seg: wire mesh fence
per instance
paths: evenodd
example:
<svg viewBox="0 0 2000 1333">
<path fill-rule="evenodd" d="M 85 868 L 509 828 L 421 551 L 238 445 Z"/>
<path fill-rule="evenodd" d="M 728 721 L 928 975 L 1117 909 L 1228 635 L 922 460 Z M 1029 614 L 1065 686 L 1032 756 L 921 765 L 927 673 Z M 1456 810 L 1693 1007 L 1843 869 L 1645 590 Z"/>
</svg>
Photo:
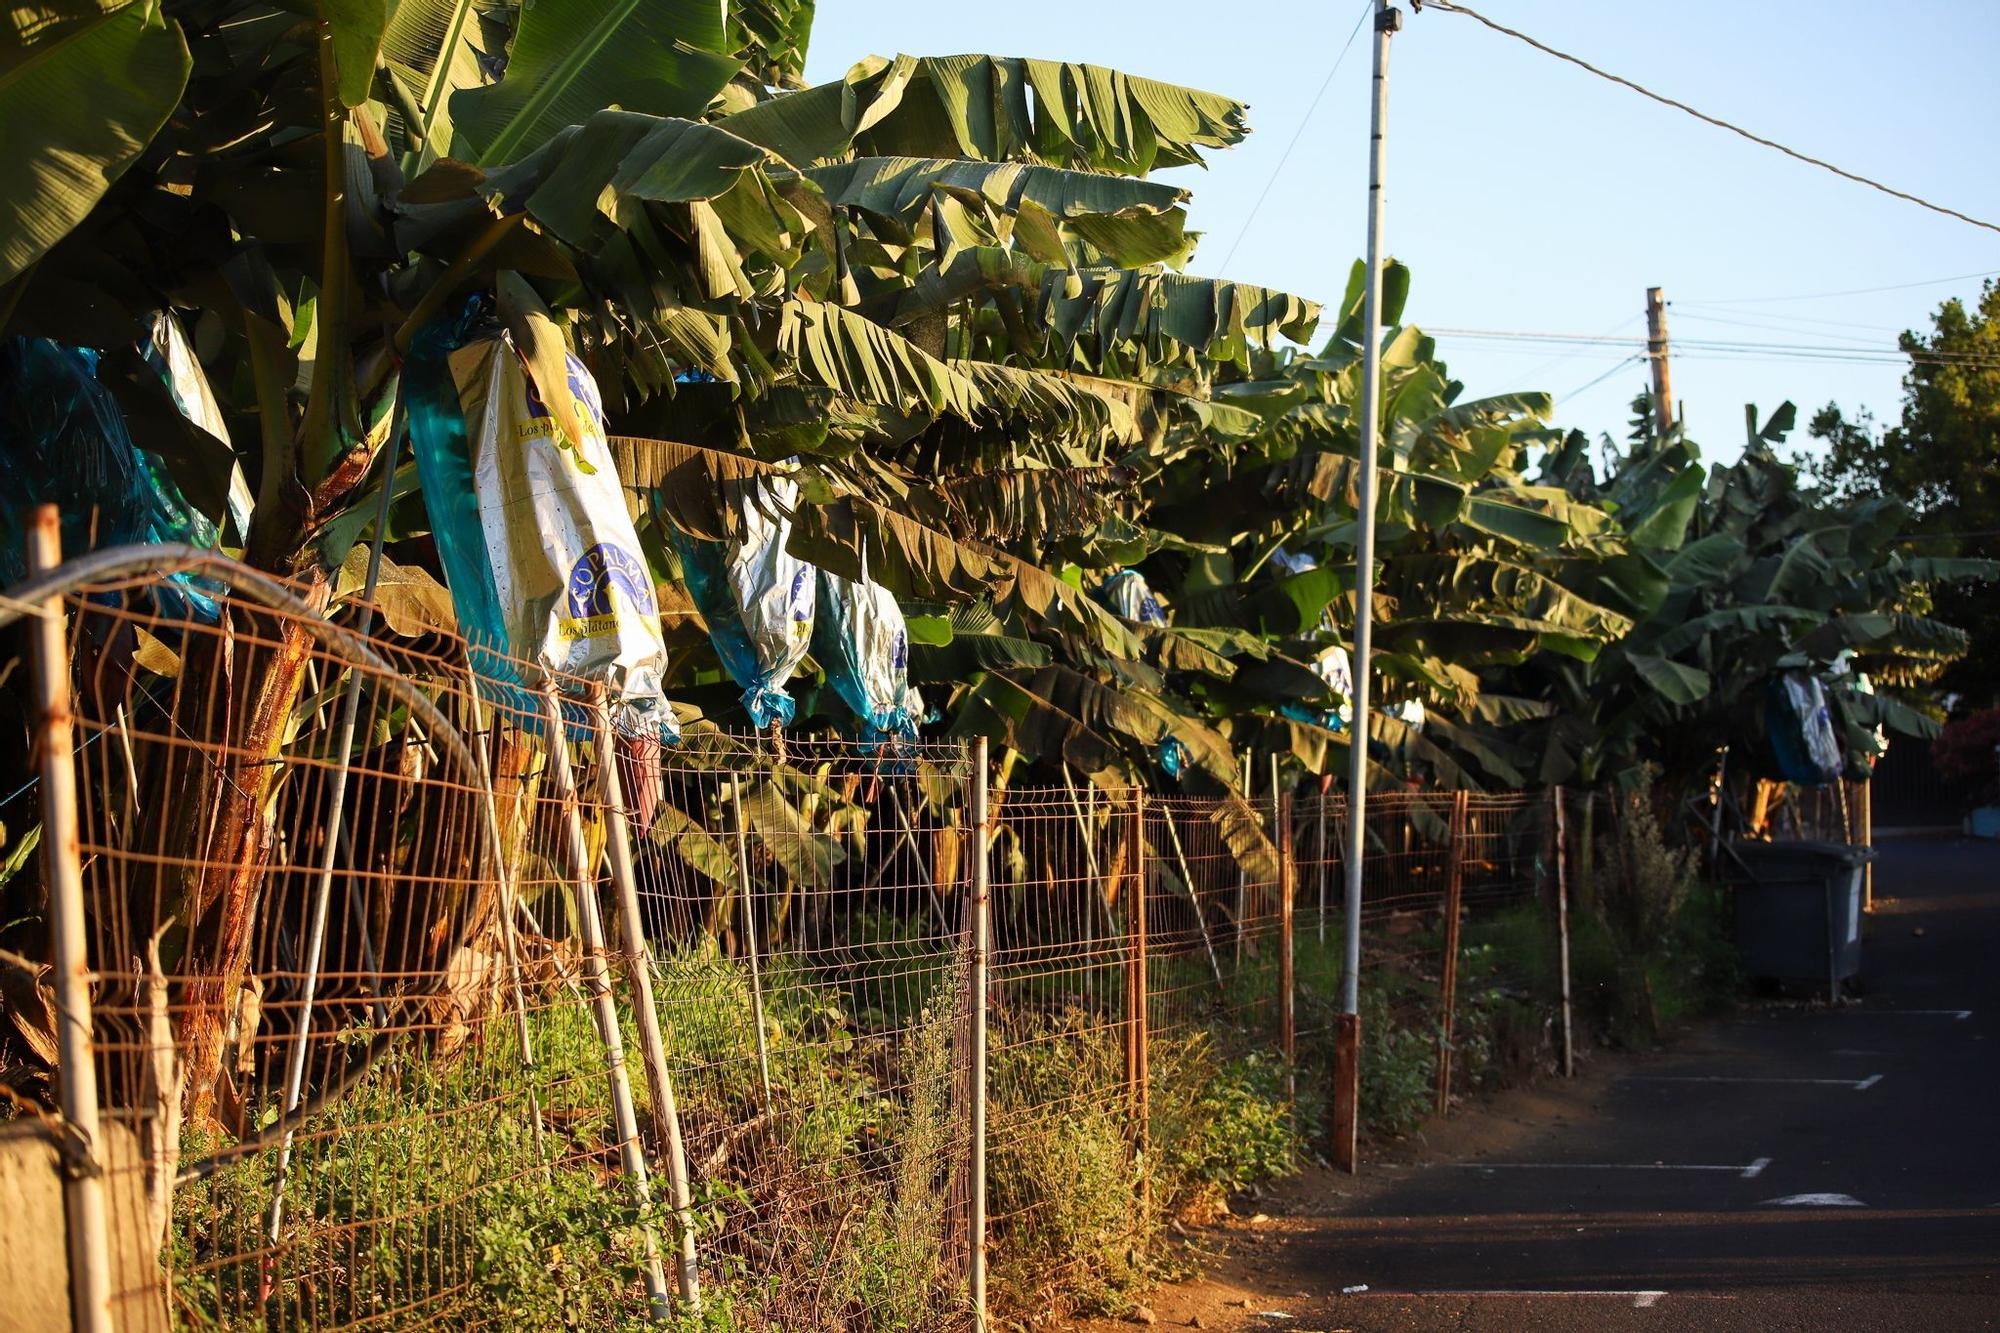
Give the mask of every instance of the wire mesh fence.
<svg viewBox="0 0 2000 1333">
<path fill-rule="evenodd" d="M 108 1192 L 146 1257 L 116 1275 L 129 1326 L 331 1328 L 612 1326 L 695 1305 L 743 1328 L 951 1327 L 971 1320 L 983 1234 L 1004 1302 L 1024 1309 L 1067 1274 L 1133 1255 L 1197 1193 L 1192 1154 L 1217 1087 L 1264 1099 L 1307 1137 L 1322 1108 L 1340 986 L 1346 802 L 1335 793 L 1173 796 L 1079 784 L 994 789 L 982 846 L 969 745 L 734 735 L 697 722 L 676 745 L 628 727 L 593 687 L 475 652 L 450 634 L 366 635 L 367 608 L 221 596 L 219 619 L 191 618 L 154 573 L 84 582 L 66 592 L 94 1041 L 105 1114 L 137 1137 Z M 1515 1004 L 1547 1055 L 1558 898 L 1548 797 L 1412 791 L 1371 796 L 1364 867 L 1362 993 L 1377 1106 L 1444 1106 L 1490 1059 L 1452 1056 L 1494 1039 L 1497 1011 Z M 990 954 L 980 954 L 977 870 L 990 872 Z"/>
</svg>

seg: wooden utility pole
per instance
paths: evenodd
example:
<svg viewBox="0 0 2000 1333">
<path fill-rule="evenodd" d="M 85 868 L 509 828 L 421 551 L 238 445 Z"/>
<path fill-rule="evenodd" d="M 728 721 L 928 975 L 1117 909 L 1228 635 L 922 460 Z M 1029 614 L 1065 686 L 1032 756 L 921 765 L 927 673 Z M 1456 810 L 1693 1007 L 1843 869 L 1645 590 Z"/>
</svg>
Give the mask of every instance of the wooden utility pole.
<svg viewBox="0 0 2000 1333">
<path fill-rule="evenodd" d="M 1656 434 L 1665 435 L 1674 425 L 1675 418 L 1670 376 L 1666 306 L 1662 288 L 1654 287 L 1647 290 L 1648 355 L 1652 372 L 1652 395 Z"/>
</svg>

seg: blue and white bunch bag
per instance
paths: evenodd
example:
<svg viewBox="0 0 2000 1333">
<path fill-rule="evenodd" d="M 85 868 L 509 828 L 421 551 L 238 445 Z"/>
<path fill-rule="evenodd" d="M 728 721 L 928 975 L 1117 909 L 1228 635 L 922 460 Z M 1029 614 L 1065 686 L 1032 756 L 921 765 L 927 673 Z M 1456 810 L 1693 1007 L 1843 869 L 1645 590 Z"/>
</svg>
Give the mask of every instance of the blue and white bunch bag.
<svg viewBox="0 0 2000 1333">
<path fill-rule="evenodd" d="M 469 342 L 449 355 L 463 417 L 473 492 L 498 630 L 509 653 L 552 672 L 604 682 L 618 728 L 636 734 L 678 736 L 662 683 L 666 659 L 655 593 L 608 449 L 600 395 L 586 367 L 568 357 L 568 387 L 576 402 L 585 438 L 567 440 L 544 405 L 525 363 L 506 332 Z"/>
<path fill-rule="evenodd" d="M 820 569 L 818 614 L 813 636 L 813 654 L 834 688 L 862 722 L 864 735 L 871 739 L 913 735 L 924 716 L 921 694 L 907 683 L 909 637 L 904 616 L 890 591 L 867 577 L 865 566 L 857 582 Z"/>
<path fill-rule="evenodd" d="M 730 486 L 726 501 L 734 512 L 738 537 L 725 545 L 674 534 L 689 592 L 707 623 L 713 645 L 734 680 L 744 688 L 743 703 L 756 728 L 789 724 L 797 705 L 784 688 L 808 652 L 813 633 L 817 594 L 816 569 L 785 550 L 793 527 L 790 514 L 798 502 L 798 486 L 792 479 L 778 476 Z"/>
<path fill-rule="evenodd" d="M 1817 677 L 1804 670 L 1787 670 L 1772 679 L 1766 687 L 1765 714 L 1767 736 L 1780 773 L 1786 780 L 1804 786 L 1820 786 L 1837 779 L 1845 769 L 1845 752 L 1834 726 L 1824 687 Z"/>
<path fill-rule="evenodd" d="M 1143 576 L 1134 570 L 1124 569 L 1107 578 L 1099 587 L 1099 600 L 1118 617 L 1147 625 L 1168 626 L 1168 617 Z"/>
<path fill-rule="evenodd" d="M 1322 653 L 1311 664 L 1312 671 L 1323 680 L 1336 701 L 1334 707 L 1326 709 L 1313 709 L 1301 704 L 1289 703 L 1282 706 L 1279 712 L 1284 716 L 1332 731 L 1343 731 L 1352 726 L 1353 710 L 1353 682 L 1351 660 L 1343 646 L 1335 645 Z"/>
</svg>

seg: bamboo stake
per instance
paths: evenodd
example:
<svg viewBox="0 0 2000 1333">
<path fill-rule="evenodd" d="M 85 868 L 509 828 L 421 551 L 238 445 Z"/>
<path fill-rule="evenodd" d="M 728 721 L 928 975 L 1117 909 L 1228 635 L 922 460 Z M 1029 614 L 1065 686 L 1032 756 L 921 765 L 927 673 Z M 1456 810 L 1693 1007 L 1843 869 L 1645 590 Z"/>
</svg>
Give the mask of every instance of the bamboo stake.
<svg viewBox="0 0 2000 1333">
<path fill-rule="evenodd" d="M 544 687 L 543 701 L 548 732 L 549 770 L 563 814 L 570 854 L 571 884 L 583 946 L 586 986 L 593 997 L 611 1093 L 621 1164 L 643 1215 L 651 1211 L 651 1192 L 629 1080 L 617 1007 L 606 964 L 607 949 L 600 918 L 594 870 L 590 860 L 569 753 L 562 707 L 553 682 Z M 664 1322 L 671 1314 L 656 1233 L 649 1219 L 642 1223 L 645 1279 L 655 1321 Z"/>
<path fill-rule="evenodd" d="M 738 854 L 738 870 L 741 925 L 752 993 L 756 1046 L 764 1109 L 768 1114 L 773 1103 L 764 1004 L 748 855 L 747 828 L 741 800 L 742 778 L 732 781 L 731 794 Z"/>
<path fill-rule="evenodd" d="M 75 749 L 66 614 L 59 593 L 39 606 L 32 639 L 41 797 L 43 870 L 48 893 L 59 1060 L 58 1088 L 63 1123 L 72 1137 L 69 1169 L 63 1177 L 72 1320 L 76 1333 L 111 1333 L 111 1270 L 90 988 L 91 979 L 74 768 Z M 36 508 L 28 535 L 27 563 L 30 574 L 48 573 L 61 564 L 59 515 L 53 504 Z"/>
<path fill-rule="evenodd" d="M 1200 902 L 1200 896 L 1181 842 L 1170 806 L 1162 806 L 1162 812 L 1187 894 L 1200 932 L 1206 955 L 1219 993 L 1227 991 L 1225 981 Z"/>
<path fill-rule="evenodd" d="M 700 1312 L 700 1297 L 696 1242 L 685 1143 L 652 984 L 652 963 L 646 939 L 630 843 L 631 833 L 609 711 L 601 688 L 593 701 L 601 795 L 607 819 L 607 845 L 613 883 L 617 892 L 628 979 L 634 996 L 636 1025 L 651 1091 L 650 1106 L 657 1141 L 666 1156 L 670 1197 L 678 1229 L 677 1289 L 692 1313 Z"/>
<path fill-rule="evenodd" d="M 538 1159 L 546 1165 L 549 1161 L 545 1137 L 544 1118 L 536 1082 L 537 1066 L 525 999 L 524 972 L 519 945 L 517 915 L 528 915 L 533 929 L 542 933 L 525 906 L 519 904 L 514 868 L 509 862 L 500 822 L 488 748 L 490 741 L 486 728 L 490 719 L 497 732 L 498 717 L 489 713 L 480 692 L 478 679 L 468 658 L 466 669 L 475 733 L 472 745 L 480 787 L 481 811 L 488 827 L 488 841 L 496 862 L 488 871 L 497 886 L 503 950 L 509 973 L 509 987 L 515 1021 L 517 1047 L 523 1067 Z M 573 989 L 576 984 L 558 964 L 558 971 Z"/>
</svg>

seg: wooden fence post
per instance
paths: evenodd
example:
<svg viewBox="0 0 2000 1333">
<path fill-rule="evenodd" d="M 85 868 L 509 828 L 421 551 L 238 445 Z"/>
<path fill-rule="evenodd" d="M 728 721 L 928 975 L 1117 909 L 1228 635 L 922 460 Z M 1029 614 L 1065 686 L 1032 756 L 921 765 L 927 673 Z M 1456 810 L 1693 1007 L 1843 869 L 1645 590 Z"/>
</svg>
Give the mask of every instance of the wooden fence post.
<svg viewBox="0 0 2000 1333">
<path fill-rule="evenodd" d="M 1331 1099 L 1331 1159 L 1336 1169 L 1352 1174 L 1358 1170 L 1358 1091 L 1361 1035 L 1359 1014 L 1342 1013 L 1336 1017 Z"/>
<path fill-rule="evenodd" d="M 742 776 L 738 775 L 732 780 L 731 793 L 738 866 L 738 888 L 740 900 L 740 921 L 752 995 L 754 1033 L 764 1110 L 770 1112 L 772 1105 L 772 1088 L 752 881 L 750 876 L 747 826 L 741 799 Z"/>
<path fill-rule="evenodd" d="M 1872 776 L 1860 784 L 1859 803 L 1859 826 L 1860 844 L 1867 848 L 1873 848 Z M 1873 858 L 1863 866 L 1864 911 L 1873 912 Z"/>
<path fill-rule="evenodd" d="M 1554 842 L 1554 861 L 1560 968 L 1562 1067 L 1565 1077 L 1574 1076 L 1574 1053 L 1572 1019 L 1570 944 L 1568 917 L 1569 904 L 1565 823 L 1565 797 L 1563 788 L 1558 785 L 1551 789 Z"/>
<path fill-rule="evenodd" d="M 32 634 L 44 882 L 47 887 L 58 1044 L 58 1088 L 62 1121 L 71 1139 L 65 1150 L 64 1191 L 72 1321 L 76 1333 L 110 1333 L 113 1326 L 110 1304 L 112 1286 L 90 988 L 90 970 L 74 767 L 75 751 L 66 612 L 59 593 L 41 603 Z M 53 504 L 36 508 L 28 535 L 27 566 L 32 575 L 51 571 L 61 564 L 59 515 Z"/>
<path fill-rule="evenodd" d="M 1444 908 L 1444 936 L 1440 991 L 1440 1006 L 1435 1098 L 1435 1109 L 1441 1115 L 1448 1110 L 1452 1073 L 1456 996 L 1461 940 L 1463 873 L 1469 816 L 1469 794 L 1462 790 L 1454 793 L 1448 824 L 1448 845 Z"/>
</svg>

